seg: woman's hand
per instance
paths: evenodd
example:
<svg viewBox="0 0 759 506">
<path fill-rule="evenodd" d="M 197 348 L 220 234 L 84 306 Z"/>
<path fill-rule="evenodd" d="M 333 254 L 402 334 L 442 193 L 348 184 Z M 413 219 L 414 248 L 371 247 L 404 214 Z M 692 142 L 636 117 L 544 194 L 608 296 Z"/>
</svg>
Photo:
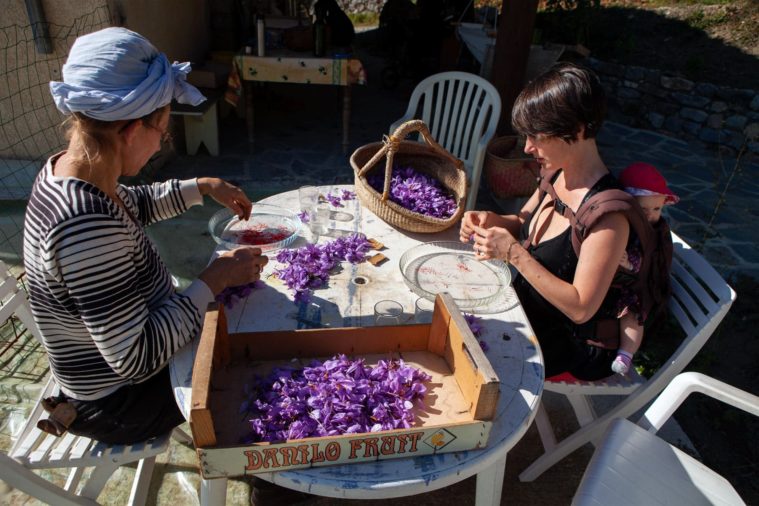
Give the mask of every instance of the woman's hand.
<svg viewBox="0 0 759 506">
<path fill-rule="evenodd" d="M 475 227 L 479 227 L 488 228 L 494 220 L 497 215 L 488 211 L 468 211 L 464 213 L 460 228 L 460 241 L 464 243 L 468 243 L 472 241 Z"/>
<path fill-rule="evenodd" d="M 206 283 L 213 293 L 217 296 L 224 288 L 244 285 L 259 280 L 263 268 L 268 262 L 268 257 L 261 255 L 261 249 L 253 247 L 241 247 L 233 250 L 224 252 L 217 258 L 199 275 L 199 279 Z"/>
<path fill-rule="evenodd" d="M 508 262 L 510 253 L 513 246 L 517 241 L 507 229 L 500 227 L 494 227 L 486 228 L 479 226 L 473 226 L 473 233 L 474 249 L 478 260 L 500 259 Z"/>
<path fill-rule="evenodd" d="M 210 196 L 219 203 L 233 211 L 240 219 L 247 220 L 250 216 L 252 208 L 252 203 L 245 194 L 243 190 L 218 178 L 204 177 L 197 179 L 198 187 L 201 194 Z"/>
</svg>

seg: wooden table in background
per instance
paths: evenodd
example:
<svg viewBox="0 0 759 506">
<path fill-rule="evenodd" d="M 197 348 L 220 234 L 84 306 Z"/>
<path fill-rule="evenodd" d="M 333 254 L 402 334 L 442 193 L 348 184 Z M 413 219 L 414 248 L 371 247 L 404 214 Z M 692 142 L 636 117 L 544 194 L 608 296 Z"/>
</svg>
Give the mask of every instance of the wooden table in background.
<svg viewBox="0 0 759 506">
<path fill-rule="evenodd" d="M 339 86 L 342 93 L 342 150 L 347 151 L 349 139 L 349 131 L 351 108 L 351 85 L 356 84 L 365 84 L 366 78 L 364 69 L 360 60 L 353 58 L 314 57 L 306 54 L 283 51 L 261 57 L 253 55 L 239 55 L 234 58 L 234 70 L 237 75 L 230 78 L 230 86 L 234 86 L 236 80 L 243 85 L 246 104 L 246 118 L 249 142 L 253 144 L 255 140 L 253 94 L 253 82 L 264 82 L 327 85 Z"/>
</svg>

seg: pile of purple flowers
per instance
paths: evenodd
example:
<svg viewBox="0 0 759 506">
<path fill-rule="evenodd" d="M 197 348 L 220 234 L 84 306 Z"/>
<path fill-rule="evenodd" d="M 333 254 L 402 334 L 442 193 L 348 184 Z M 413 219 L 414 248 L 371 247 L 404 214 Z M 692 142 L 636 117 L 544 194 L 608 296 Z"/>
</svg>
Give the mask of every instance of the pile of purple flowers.
<svg viewBox="0 0 759 506">
<path fill-rule="evenodd" d="M 450 218 L 456 212 L 457 206 L 455 199 L 435 178 L 419 172 L 409 167 L 405 168 L 393 167 L 390 188 L 390 200 L 414 212 L 442 219 Z M 379 193 L 383 193 L 384 181 L 384 173 L 374 173 L 367 178 L 368 183 Z"/>
<path fill-rule="evenodd" d="M 374 367 L 366 366 L 363 359 L 350 360 L 343 354 L 321 363 L 316 361 L 306 368 L 277 368 L 268 377 L 261 379 L 247 392 L 247 400 L 241 407 L 241 412 L 251 414 L 252 441 L 280 441 L 303 438 L 410 428 L 414 421 L 413 408 L 415 404 L 421 405 L 427 390 L 423 383 L 432 380 L 425 372 L 405 365 L 402 359 L 382 360 Z"/>
<path fill-rule="evenodd" d="M 296 302 L 306 302 L 309 297 L 309 290 L 318 288 L 326 285 L 331 270 L 341 261 L 347 261 L 353 264 L 363 261 L 370 245 L 363 234 L 352 234 L 354 235 L 339 238 L 322 245 L 311 244 L 297 249 L 290 249 L 280 250 L 275 259 L 286 266 L 276 271 L 277 276 L 294 292 L 294 298 Z"/>
</svg>

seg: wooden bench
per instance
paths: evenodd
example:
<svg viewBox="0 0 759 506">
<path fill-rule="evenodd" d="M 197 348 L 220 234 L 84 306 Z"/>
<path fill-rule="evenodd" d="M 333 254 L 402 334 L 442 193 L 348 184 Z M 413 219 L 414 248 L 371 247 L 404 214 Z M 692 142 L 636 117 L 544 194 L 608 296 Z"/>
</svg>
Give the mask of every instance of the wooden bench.
<svg viewBox="0 0 759 506">
<path fill-rule="evenodd" d="M 217 103 L 222 94 L 219 90 L 211 89 L 202 89 L 201 92 L 206 96 L 207 100 L 197 106 L 172 102 L 170 115 L 182 116 L 184 124 L 186 149 L 188 155 L 195 155 L 201 143 L 203 143 L 211 156 L 219 156 L 218 118 Z"/>
</svg>

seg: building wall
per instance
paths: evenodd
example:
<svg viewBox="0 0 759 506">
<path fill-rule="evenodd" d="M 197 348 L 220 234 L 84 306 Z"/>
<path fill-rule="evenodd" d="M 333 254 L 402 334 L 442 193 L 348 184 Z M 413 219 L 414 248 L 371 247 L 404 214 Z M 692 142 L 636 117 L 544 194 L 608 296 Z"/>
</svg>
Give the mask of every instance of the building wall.
<svg viewBox="0 0 759 506">
<path fill-rule="evenodd" d="M 49 81 L 60 79 L 60 71 L 70 47 L 77 36 L 108 26 L 110 22 L 109 11 L 106 0 L 44 0 L 42 4 L 52 45 L 52 53 L 38 52 L 24 2 L 20 0 L 12 0 L 3 11 L 3 25 L 0 29 L 0 159 L 33 160 L 43 158 L 61 148 L 64 141 L 59 125 L 64 118 L 55 107 L 49 92 Z"/>
</svg>

